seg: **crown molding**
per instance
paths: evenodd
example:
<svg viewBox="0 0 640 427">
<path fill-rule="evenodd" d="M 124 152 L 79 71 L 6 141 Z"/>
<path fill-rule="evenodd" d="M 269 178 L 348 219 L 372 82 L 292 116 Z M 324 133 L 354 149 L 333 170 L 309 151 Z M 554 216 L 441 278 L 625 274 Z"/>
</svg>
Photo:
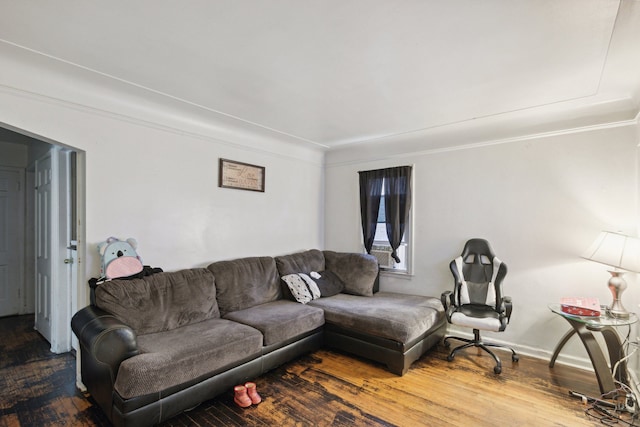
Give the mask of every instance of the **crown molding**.
<svg viewBox="0 0 640 427">
<path fill-rule="evenodd" d="M 213 135 L 206 132 L 189 129 L 189 126 L 181 126 L 164 124 L 157 120 L 143 119 L 128 114 L 115 112 L 110 110 L 71 101 L 6 85 L 0 83 L 0 94 L 23 98 L 33 102 L 50 105 L 54 107 L 77 111 L 81 113 L 126 123 L 172 134 L 214 143 L 264 155 L 307 162 L 319 167 L 323 166 L 323 156 L 316 154 L 323 151 L 309 147 L 301 150 L 290 150 L 291 143 L 271 137 L 266 137 L 246 132 L 235 132 L 232 137 L 222 137 Z M 255 141 L 260 139 L 287 146 L 279 152 L 263 148 L 261 144 L 253 144 L 235 141 Z M 206 122 L 195 127 L 206 128 Z M 210 133 L 215 133 L 216 129 L 212 129 Z M 310 157 L 309 153 L 316 153 Z M 27 133 L 30 129 L 24 129 Z M 42 138 L 47 139 L 43 134 Z M 59 142 L 64 144 L 64 140 Z"/>
<path fill-rule="evenodd" d="M 525 141 L 532 140 L 549 138 L 580 133 L 617 128 L 636 125 L 640 123 L 640 111 L 633 119 L 593 125 L 576 127 L 552 131 L 526 134 L 524 135 L 499 139 L 489 139 L 472 143 L 450 146 L 400 152 L 401 153 L 386 153 L 378 154 L 369 149 L 372 153 L 369 157 L 342 161 L 333 161 L 329 160 L 325 162 L 326 168 L 339 167 L 364 163 L 367 162 L 375 162 L 393 159 L 397 159 L 412 158 L 450 152 L 460 151 Z"/>
</svg>

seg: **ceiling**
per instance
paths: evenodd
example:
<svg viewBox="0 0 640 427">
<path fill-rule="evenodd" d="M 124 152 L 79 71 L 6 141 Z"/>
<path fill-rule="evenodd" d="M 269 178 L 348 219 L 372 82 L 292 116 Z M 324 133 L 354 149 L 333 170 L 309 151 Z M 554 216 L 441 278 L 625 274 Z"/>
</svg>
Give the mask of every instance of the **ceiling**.
<svg viewBox="0 0 640 427">
<path fill-rule="evenodd" d="M 544 116 L 548 131 L 584 117 L 592 122 L 633 119 L 638 112 L 640 89 L 640 0 L 305 0 L 186 0 L 120 0 L 89 2 L 83 0 L 33 1 L 0 0 L 0 42 L 97 74 L 119 84 L 186 107 L 247 127 L 279 133 L 287 138 L 329 149 L 375 141 L 389 141 L 428 130 L 457 126 L 484 119 L 519 117 L 526 113 Z"/>
</svg>

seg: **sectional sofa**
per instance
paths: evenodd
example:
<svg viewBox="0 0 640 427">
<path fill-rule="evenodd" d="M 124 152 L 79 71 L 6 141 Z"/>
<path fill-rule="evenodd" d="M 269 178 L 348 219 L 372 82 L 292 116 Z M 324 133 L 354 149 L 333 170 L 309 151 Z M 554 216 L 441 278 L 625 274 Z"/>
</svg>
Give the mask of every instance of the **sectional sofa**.
<svg viewBox="0 0 640 427">
<path fill-rule="evenodd" d="M 73 315 L 72 328 L 80 343 L 82 383 L 115 426 L 143 426 L 156 424 L 233 388 L 303 354 L 324 346 L 347 352 L 385 364 L 388 370 L 397 375 L 405 374 L 413 361 L 442 339 L 446 326 L 443 307 L 437 298 L 378 291 L 378 266 L 374 257 L 364 254 L 311 250 L 289 255 L 274 257 L 254 257 L 215 262 L 207 267 L 159 273 L 137 279 L 105 281 L 95 288 L 91 305 Z"/>
</svg>

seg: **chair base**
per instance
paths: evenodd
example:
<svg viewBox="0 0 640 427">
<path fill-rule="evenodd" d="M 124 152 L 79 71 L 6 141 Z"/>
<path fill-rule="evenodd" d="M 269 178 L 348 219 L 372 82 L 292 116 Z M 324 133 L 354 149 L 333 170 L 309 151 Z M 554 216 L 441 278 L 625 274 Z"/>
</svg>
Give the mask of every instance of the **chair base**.
<svg viewBox="0 0 640 427">
<path fill-rule="evenodd" d="M 488 343 L 484 343 L 480 337 L 480 333 L 478 329 L 474 329 L 474 340 L 459 337 L 451 336 L 444 338 L 444 344 L 447 349 L 450 345 L 448 340 L 455 339 L 466 343 L 455 348 L 451 351 L 447 358 L 448 361 L 452 361 L 457 353 L 467 348 L 474 347 L 480 348 L 492 356 L 496 364 L 494 371 L 495 374 L 500 374 L 502 370 L 502 365 L 501 361 L 497 355 L 489 349 L 489 347 L 500 348 L 512 351 L 512 355 L 511 357 L 513 362 L 518 362 L 519 358 L 517 354 L 512 348 L 501 345 Z"/>
</svg>

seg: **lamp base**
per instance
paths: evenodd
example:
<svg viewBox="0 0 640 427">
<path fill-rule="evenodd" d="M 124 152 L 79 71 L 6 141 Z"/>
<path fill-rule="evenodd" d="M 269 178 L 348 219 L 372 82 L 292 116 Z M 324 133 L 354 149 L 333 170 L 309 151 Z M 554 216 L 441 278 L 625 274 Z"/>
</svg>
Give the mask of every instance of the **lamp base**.
<svg viewBox="0 0 640 427">
<path fill-rule="evenodd" d="M 615 310 L 611 307 L 608 311 L 608 314 L 612 317 L 622 319 L 628 319 L 629 317 L 629 312 L 623 309 L 621 310 Z"/>
<path fill-rule="evenodd" d="M 613 301 L 609 309 L 609 314 L 613 317 L 626 319 L 629 318 L 629 313 L 623 305 L 620 299 L 621 295 L 627 287 L 626 282 L 623 277 L 624 272 L 620 271 L 610 270 L 609 272 L 612 276 L 609 280 L 608 285 L 613 297 Z"/>
</svg>

